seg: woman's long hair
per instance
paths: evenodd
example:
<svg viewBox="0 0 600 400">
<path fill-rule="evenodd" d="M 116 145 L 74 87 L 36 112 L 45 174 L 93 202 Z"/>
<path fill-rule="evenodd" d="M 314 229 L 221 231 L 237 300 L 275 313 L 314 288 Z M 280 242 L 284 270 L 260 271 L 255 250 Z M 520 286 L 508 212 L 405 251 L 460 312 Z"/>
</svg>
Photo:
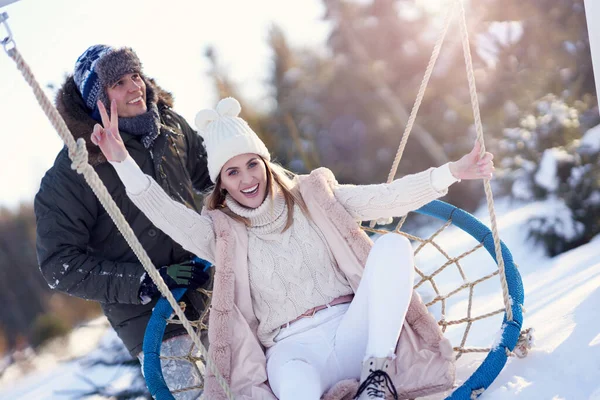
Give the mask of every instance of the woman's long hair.
<svg viewBox="0 0 600 400">
<path fill-rule="evenodd" d="M 283 230 L 287 230 L 293 222 L 294 205 L 298 205 L 301 210 L 305 215 L 309 216 L 308 209 L 299 191 L 295 181 L 296 175 L 277 164 L 269 162 L 259 156 L 266 168 L 267 180 L 267 196 L 275 197 L 276 192 L 274 188 L 279 187 L 284 197 L 288 211 L 286 224 Z M 204 205 L 207 210 L 220 210 L 233 219 L 243 223 L 247 226 L 250 226 L 250 220 L 234 213 L 226 206 L 226 192 L 222 187 L 221 177 L 219 173 L 214 187 L 206 196 L 204 200 Z"/>
</svg>

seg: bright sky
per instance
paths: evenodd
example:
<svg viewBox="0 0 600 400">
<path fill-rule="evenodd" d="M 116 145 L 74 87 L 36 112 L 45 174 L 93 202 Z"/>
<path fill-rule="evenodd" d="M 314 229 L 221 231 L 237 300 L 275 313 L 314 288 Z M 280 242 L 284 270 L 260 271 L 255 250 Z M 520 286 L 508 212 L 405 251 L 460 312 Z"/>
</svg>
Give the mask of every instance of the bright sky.
<svg viewBox="0 0 600 400">
<path fill-rule="evenodd" d="M 10 26 L 17 46 L 43 87 L 49 83 L 61 85 L 66 74 L 71 72 L 77 57 L 90 45 L 100 43 L 116 46 L 131 46 L 144 64 L 144 73 L 155 78 L 162 87 L 174 93 L 176 98 L 175 109 L 191 122 L 199 109 L 213 107 L 218 99 L 206 74 L 209 67 L 202 53 L 208 44 L 214 46 L 221 62 L 234 80 L 240 84 L 245 97 L 259 103 L 267 97 L 265 81 L 269 74 L 271 55 L 267 40 L 270 24 L 275 23 L 283 28 L 293 46 L 310 47 L 322 46 L 328 33 L 328 26 L 322 19 L 324 9 L 321 0 L 282 1 L 278 0 L 161 1 L 153 0 L 111 0 L 93 1 L 71 0 L 22 0 L 0 9 L 8 13 Z M 35 101 L 33 94 L 8 56 L 0 49 L 0 206 L 13 208 L 21 202 L 31 200 L 39 187 L 39 181 L 62 147 L 62 142 Z M 3 26 L 0 30 L 0 40 L 6 36 Z"/>
</svg>

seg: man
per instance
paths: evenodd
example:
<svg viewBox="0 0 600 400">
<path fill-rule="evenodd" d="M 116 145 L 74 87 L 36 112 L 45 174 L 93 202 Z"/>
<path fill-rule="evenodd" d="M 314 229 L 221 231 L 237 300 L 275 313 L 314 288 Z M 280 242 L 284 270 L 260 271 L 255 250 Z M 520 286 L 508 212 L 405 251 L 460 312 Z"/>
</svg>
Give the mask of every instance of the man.
<svg viewBox="0 0 600 400">
<path fill-rule="evenodd" d="M 194 191 L 204 191 L 210 184 L 203 141 L 183 118 L 172 110 L 173 97 L 143 74 L 140 61 L 132 49 L 125 48 L 117 49 L 102 45 L 95 45 L 86 50 L 77 60 L 73 76 L 68 77 L 57 95 L 56 106 L 74 136 L 86 140 L 90 163 L 95 169 L 153 262 L 171 289 L 182 287 L 193 289 L 205 284 L 209 277 L 202 264 L 198 265 L 192 261 L 193 255 L 183 249 L 157 228 L 131 203 L 117 174 L 90 139 L 94 126 L 101 121 L 97 105 L 98 99 L 108 107 L 113 99 L 117 104 L 119 127 L 128 151 L 145 173 L 153 177 L 173 199 L 194 209 Z M 35 211 L 37 223 L 37 254 L 41 271 L 51 288 L 79 297 L 100 302 L 105 315 L 132 355 L 140 356 L 145 329 L 153 308 L 159 296 L 158 290 L 82 176 L 72 169 L 67 149 L 63 148 L 58 155 L 53 166 L 45 175 L 35 199 Z M 180 350 L 180 355 L 189 352 L 191 341 L 181 326 L 169 325 L 164 335 L 163 354 Z M 181 378 L 190 379 L 192 364 L 179 361 L 176 369 Z M 205 305 L 192 298 L 198 294 L 189 289 L 185 302 L 194 300 L 196 315 Z M 169 382 L 169 376 L 164 376 L 171 389 L 181 388 L 182 383 Z M 195 309 L 191 306 L 185 308 L 188 313 Z"/>
</svg>

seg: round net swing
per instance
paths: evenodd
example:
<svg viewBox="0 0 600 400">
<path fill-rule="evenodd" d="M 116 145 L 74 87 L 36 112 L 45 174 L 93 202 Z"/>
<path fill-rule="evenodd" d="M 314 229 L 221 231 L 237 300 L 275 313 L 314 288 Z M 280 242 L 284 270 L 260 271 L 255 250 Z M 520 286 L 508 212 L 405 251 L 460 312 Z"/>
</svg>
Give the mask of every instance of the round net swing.
<svg viewBox="0 0 600 400">
<path fill-rule="evenodd" d="M 457 360 L 464 355 L 476 355 L 475 359 L 468 361 L 464 369 L 471 375 L 464 378 L 462 384 L 449 395 L 448 399 L 475 399 L 484 392 L 499 374 L 510 356 L 525 357 L 532 342 L 532 330 L 522 332 L 524 291 L 520 275 L 507 246 L 499 239 L 490 185 L 487 180 L 484 184 L 491 220 L 491 229 L 470 213 L 437 199 L 414 213 L 442 222 L 440 228 L 424 237 L 401 231 L 407 217 L 401 218 L 394 230 L 376 229 L 374 223 L 362 229 L 377 236 L 393 232 L 407 236 L 415 245 L 416 270 L 418 277 L 415 288 L 423 297 L 425 304 L 436 317 L 442 330 L 454 345 L 455 356 Z M 414 124 L 419 107 L 449 26 L 452 14 L 458 9 L 465 61 L 478 140 L 484 154 L 483 132 L 479 112 L 464 9 L 458 0 L 449 3 L 445 24 L 436 43 L 395 159 L 388 178 L 388 183 L 393 180 L 409 136 Z M 164 393 L 164 397 L 155 397 L 160 400 L 173 398 L 164 384 L 158 355 L 154 368 L 145 370 L 147 383 L 153 394 Z M 488 337 L 496 336 L 494 343 L 483 345 L 467 345 L 469 334 L 475 330 L 478 323 L 488 320 L 497 325 L 494 329 L 489 322 L 483 325 Z M 468 236 L 470 240 L 460 239 L 462 248 L 458 255 L 450 255 L 439 241 L 447 229 L 446 236 L 457 242 L 457 235 Z M 475 295 L 478 284 L 488 295 L 483 305 L 475 303 Z M 164 330 L 165 319 L 173 310 L 161 300 L 162 306 L 166 307 L 162 317 L 154 316 Z M 146 338 L 153 341 L 153 349 L 160 349 L 160 338 L 154 338 L 154 333 L 148 330 Z M 193 357 L 193 349 L 179 358 L 202 363 L 202 357 Z M 488 254 L 474 260 L 474 266 L 469 266 L 468 256 L 472 258 L 478 252 Z M 384 101 L 388 94 L 381 82 L 376 82 Z M 455 279 L 448 278 L 448 272 L 451 268 L 455 270 Z M 497 286 L 496 276 L 500 278 L 501 290 Z M 426 260 L 420 261 L 420 255 Z M 479 367 L 473 368 L 474 362 Z"/>
<path fill-rule="evenodd" d="M 415 212 L 444 221 L 441 228 L 424 238 L 401 231 L 405 218 L 401 219 L 394 230 L 375 229 L 374 224 L 362 228 L 374 234 L 401 233 L 417 244 L 415 255 L 426 254 L 426 246 L 442 259 L 441 266 L 423 268 L 418 259 L 416 290 L 430 286 L 431 296 L 424 302 L 434 313 L 438 310 L 439 323 L 446 335 L 455 335 L 459 343 L 453 347 L 458 358 L 465 354 L 487 353 L 486 357 L 468 379 L 449 395 L 448 399 L 475 399 L 494 381 L 511 355 L 525 356 L 530 345 L 530 331 L 522 332 L 524 292 L 520 276 L 509 250 L 499 239 L 492 195 L 489 180 L 484 183 L 490 219 L 490 229 L 469 213 L 441 201 L 433 201 Z M 163 379 L 161 361 L 169 361 L 159 355 L 164 329 L 167 323 L 177 323 L 183 325 L 194 343 L 186 353 L 168 358 L 186 360 L 196 366 L 196 372 L 203 378 L 207 368 L 212 373 L 228 398 L 235 398 L 227 382 L 216 368 L 200 338 L 201 331 L 207 329 L 205 312 L 198 321 L 189 322 L 178 302 L 185 290 L 169 290 L 93 168 L 88 163 L 85 143 L 81 138 L 76 142 L 59 114 L 45 94 L 18 50 L 6 22 L 8 15 L 2 12 L 0 22 L 6 29 L 6 36 L 1 42 L 6 52 L 14 61 L 33 91 L 41 107 L 68 148 L 73 168 L 84 177 L 164 297 L 156 306 L 144 338 L 144 371 L 148 386 L 153 396 L 160 400 L 174 399 L 178 393 L 202 389 L 202 384 L 170 392 Z M 460 16 L 460 28 L 478 141 L 484 155 L 483 131 L 480 118 L 464 10 L 460 0 L 451 0 L 446 19 L 446 23 L 435 46 L 390 173 L 387 182 L 393 180 L 438 55 L 449 25 L 451 16 L 457 8 Z M 493 317 L 502 318 L 496 341 L 489 347 L 468 347 L 466 343 L 469 333 L 477 322 Z M 483 311 L 473 302 L 476 285 L 488 285 L 496 275 L 500 278 L 502 306 Z M 473 237 L 474 245 L 454 257 L 439 244 L 444 229 L 455 229 Z M 464 267 L 466 258 L 480 249 L 487 251 L 495 263 L 492 270 L 476 275 Z M 458 286 L 450 289 L 439 281 L 449 266 L 455 266 L 460 277 Z M 454 309 L 449 305 L 454 298 L 466 306 L 466 317 L 448 319 Z M 461 335 L 456 335 L 458 325 L 464 328 Z M 475 272 L 482 272 L 483 268 L 475 268 Z M 209 298 L 211 292 L 202 292 Z M 380 95 L 386 96 L 385 89 Z"/>
<path fill-rule="evenodd" d="M 438 322 L 444 332 L 456 327 L 452 340 L 457 359 L 466 354 L 487 354 L 484 360 L 470 360 L 480 364 L 476 371 L 457 389 L 447 399 L 474 399 L 491 384 L 501 371 L 510 356 L 526 356 L 528 347 L 528 334 L 521 335 L 524 292 L 519 272 L 506 245 L 501 243 L 508 294 L 511 300 L 512 321 L 506 317 L 506 308 L 502 308 L 497 283 L 492 280 L 501 274 L 495 262 L 495 246 L 492 231 L 476 217 L 465 211 L 442 201 L 436 200 L 414 212 L 438 221 L 439 228 L 426 237 L 417 236 L 400 230 L 403 221 L 393 230 L 363 227 L 366 231 L 379 235 L 395 232 L 404 235 L 415 244 L 416 270 L 418 277 L 415 288 L 422 296 L 426 304 L 438 318 Z M 153 358 L 147 358 L 144 372 L 149 389 L 155 398 L 161 400 L 174 399 L 177 393 L 198 388 L 192 387 L 169 392 L 162 375 L 161 363 L 174 358 L 202 365 L 203 359 L 194 348 L 177 357 L 160 357 L 160 350 L 163 332 L 167 323 L 179 323 L 171 317 L 173 310 L 165 299 L 161 299 L 155 309 L 144 340 L 144 348 Z M 492 319 L 499 324 L 488 336 L 499 335 L 492 347 L 475 347 L 467 345 L 468 336 L 475 324 L 486 319 Z M 476 312 L 475 295 L 477 285 L 485 285 L 490 282 L 496 289 L 495 300 L 484 305 L 485 312 Z M 449 254 L 437 239 L 443 240 L 444 233 L 456 240 L 457 235 L 469 236 L 470 240 L 461 239 L 461 245 L 470 247 L 456 256 Z M 449 269 L 455 269 L 460 284 L 444 292 L 446 285 L 437 283 Z M 475 268 L 465 267 L 466 259 L 478 252 L 487 252 L 486 265 L 479 265 L 481 259 L 477 259 Z M 467 314 L 461 318 L 449 319 L 451 306 L 462 302 Z M 423 253 L 428 253 L 426 262 L 420 263 L 419 256 Z M 208 328 L 202 321 L 198 321 L 197 330 Z M 183 290 L 173 292 L 177 299 L 184 294 Z M 421 290 L 428 285 L 430 290 Z M 483 328 L 489 330 L 489 324 Z"/>
</svg>

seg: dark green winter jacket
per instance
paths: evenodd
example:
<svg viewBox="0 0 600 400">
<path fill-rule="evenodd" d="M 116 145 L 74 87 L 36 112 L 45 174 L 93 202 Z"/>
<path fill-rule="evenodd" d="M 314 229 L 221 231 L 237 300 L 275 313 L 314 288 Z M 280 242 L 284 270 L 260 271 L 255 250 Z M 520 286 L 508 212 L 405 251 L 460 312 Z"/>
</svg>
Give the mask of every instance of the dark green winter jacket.
<svg viewBox="0 0 600 400">
<path fill-rule="evenodd" d="M 72 169 L 66 148 L 58 154 L 53 166 L 45 175 L 35 199 L 35 211 L 37 223 L 37 254 L 41 272 L 51 287 L 77 297 L 100 302 L 106 316 L 133 356 L 140 352 L 146 326 L 157 298 L 143 306 L 138 294 L 144 269 L 82 176 Z M 171 94 L 163 91 L 147 78 L 147 101 L 156 100 L 163 125 L 158 140 L 168 140 L 164 156 L 156 161 L 138 138 L 121 132 L 125 144 L 130 154 L 145 173 L 153 177 L 172 198 L 195 209 L 193 191 L 204 191 L 210 183 L 202 140 L 183 118 L 173 111 Z M 95 121 L 90 117 L 72 78 L 68 78 L 56 97 L 57 107 L 75 138 L 83 137 L 87 143 L 90 163 L 97 172 L 156 267 L 182 262 L 193 256 L 155 227 L 127 197 L 125 189 L 113 167 L 109 164 L 96 146 L 91 143 L 90 136 Z M 185 333 L 180 326 L 168 325 L 164 339 Z"/>
</svg>

